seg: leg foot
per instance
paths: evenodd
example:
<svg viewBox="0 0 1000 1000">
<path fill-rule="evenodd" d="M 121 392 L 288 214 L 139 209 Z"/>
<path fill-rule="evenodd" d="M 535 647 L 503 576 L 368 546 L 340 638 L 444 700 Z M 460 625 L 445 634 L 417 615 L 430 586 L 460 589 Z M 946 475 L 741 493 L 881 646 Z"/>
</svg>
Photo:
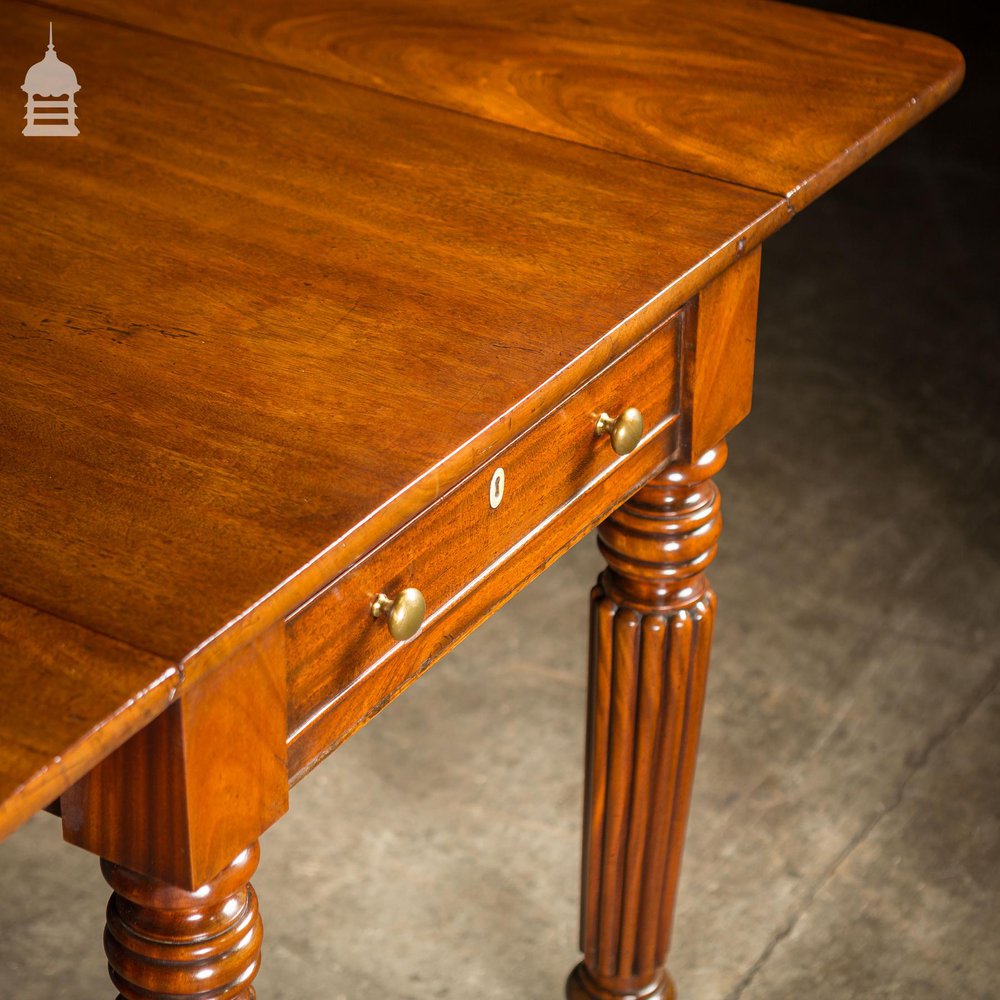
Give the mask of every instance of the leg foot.
<svg viewBox="0 0 1000 1000">
<path fill-rule="evenodd" d="M 675 1000 L 674 984 L 664 969 L 652 983 L 634 988 L 625 987 L 625 992 L 611 991 L 594 979 L 587 970 L 585 963 L 580 963 L 572 972 L 567 982 L 566 991 L 567 1000 Z"/>
<path fill-rule="evenodd" d="M 223 871 L 201 888 L 191 891 L 173 886 L 102 860 L 102 872 L 114 891 L 108 903 L 105 945 L 111 979 L 119 991 L 119 1000 L 255 1000 L 252 983 L 260 966 L 262 927 L 255 893 L 249 882 L 260 857 L 256 842 L 238 855 Z"/>
</svg>

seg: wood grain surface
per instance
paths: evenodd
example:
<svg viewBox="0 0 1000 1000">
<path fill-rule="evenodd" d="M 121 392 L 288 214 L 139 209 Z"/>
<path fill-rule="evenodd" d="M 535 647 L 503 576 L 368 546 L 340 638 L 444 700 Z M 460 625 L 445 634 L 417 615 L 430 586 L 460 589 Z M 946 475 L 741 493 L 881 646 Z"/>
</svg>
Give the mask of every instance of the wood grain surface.
<svg viewBox="0 0 1000 1000">
<path fill-rule="evenodd" d="M 750 412 L 752 392 L 761 252 L 759 247 L 702 289 L 694 303 L 694 316 L 684 339 L 684 373 L 682 380 L 685 397 L 681 408 L 685 414 L 684 457 L 693 462 L 721 440 Z"/>
<path fill-rule="evenodd" d="M 935 108 L 959 87 L 964 70 L 962 56 L 950 44 L 926 34 L 766 0 L 519 0 L 498 3 L 493 0 L 382 0 L 361 4 L 347 0 L 273 0 L 241 5 L 172 0 L 149 5 L 138 0 L 66 0 L 62 5 L 231 50 L 553 136 L 786 195 L 800 209 Z"/>
<path fill-rule="evenodd" d="M 615 454 L 607 437 L 598 438 L 593 430 L 601 412 L 619 413 L 631 405 L 641 409 L 647 438 L 679 420 L 678 361 L 682 326 L 680 314 L 664 324 L 429 509 L 302 607 L 288 620 L 289 726 L 291 733 L 399 647 L 384 623 L 370 618 L 372 597 L 382 592 L 392 595 L 409 586 L 418 587 L 427 601 L 425 628 L 472 588 L 489 588 L 491 571 L 560 510 L 564 523 L 548 525 L 546 535 L 575 534 L 581 529 L 567 507 L 628 458 Z M 504 497 L 494 510 L 489 501 L 492 476 L 497 467 L 505 471 Z"/>
<path fill-rule="evenodd" d="M 79 136 L 71 140 L 24 138 L 17 127 L 0 130 L 0 685 L 0 835 L 53 797 L 166 706 L 439 500 L 757 246 L 799 207 L 941 101 L 958 85 L 962 60 L 944 42 L 767 3 L 696 5 L 630 3 L 467 5 L 426 4 L 197 6 L 184 0 L 152 6 L 96 0 L 80 15 L 58 5 L 0 0 L 0 76 L 17 81 L 42 54 L 52 18 L 59 55 L 77 71 Z M 13 86 L 0 93 L 0 117 L 17 123 L 25 96 Z M 415 675 L 400 667 L 375 694 L 386 699 Z M 628 479 L 623 473 L 590 502 L 594 512 Z M 520 564 L 508 570 L 505 594 L 533 573 Z M 477 606 L 455 628 L 455 636 L 492 609 Z M 745 405 L 743 397 L 719 408 L 720 426 Z M 566 539 L 531 554 L 541 566 Z M 716 345 L 699 341 L 698 351 L 720 363 Z"/>
<path fill-rule="evenodd" d="M 178 671 L 166 661 L 0 597 L 0 840 L 83 775 L 94 760 L 111 752 L 135 731 L 165 709 L 173 697 Z"/>
<path fill-rule="evenodd" d="M 467 635 L 630 497 L 677 453 L 678 426 L 675 422 L 646 440 L 629 459 L 615 464 L 609 475 L 596 481 L 570 502 L 553 510 L 540 529 L 530 533 L 481 579 L 472 582 L 410 641 L 396 644 L 386 655 L 374 661 L 354 683 L 329 701 L 313 700 L 314 713 L 289 733 L 288 757 L 290 781 L 296 782 L 388 704 Z M 300 623 L 289 622 L 289 673 L 295 669 L 291 658 L 304 652 L 296 642 L 312 642 L 314 650 L 323 636 L 295 628 L 312 624 L 304 620 Z M 304 674 L 290 677 L 291 685 L 306 678 Z M 320 670 L 322 661 L 311 665 L 314 672 Z M 339 668 L 326 661 L 332 673 Z M 300 693 L 292 690 L 293 699 Z M 299 706 L 292 704 L 293 714 Z"/>
<path fill-rule="evenodd" d="M 93 768 L 61 797 L 63 838 L 110 861 L 187 889 L 194 889 L 214 875 L 288 810 L 288 775 L 286 749 L 287 711 L 284 629 L 280 624 L 245 646 L 199 684 L 184 692 L 161 714 Z"/>
<path fill-rule="evenodd" d="M 82 80 L 79 141 L 46 143 L 3 132 L 0 213 L 0 336 L 5 363 L 0 369 L 0 538 L 7 595 L 178 662 L 251 611 L 253 632 L 285 613 L 430 503 L 597 371 L 784 219 L 781 201 L 765 195 L 244 59 L 87 19 L 63 16 L 58 47 Z M 7 4 L 0 67 L 11 78 L 44 43 L 50 11 Z"/>
</svg>

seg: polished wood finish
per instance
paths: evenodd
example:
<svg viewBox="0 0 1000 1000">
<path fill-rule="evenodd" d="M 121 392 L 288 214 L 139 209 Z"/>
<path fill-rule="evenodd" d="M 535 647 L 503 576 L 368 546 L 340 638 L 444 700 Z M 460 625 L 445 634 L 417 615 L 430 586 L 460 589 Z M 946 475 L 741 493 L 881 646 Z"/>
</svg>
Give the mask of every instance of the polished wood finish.
<svg viewBox="0 0 1000 1000">
<path fill-rule="evenodd" d="M 105 945 L 112 981 L 120 992 L 119 1000 L 255 1000 L 253 981 L 260 966 L 263 931 L 256 895 L 249 881 L 258 865 L 259 851 L 256 841 L 237 855 L 216 877 L 193 891 L 164 883 L 104 860 L 102 872 L 114 891 L 108 903 Z"/>
<path fill-rule="evenodd" d="M 0 425 L 6 430 L 0 504 L 3 592 L 22 603 L 165 659 L 190 686 L 394 534 L 632 346 L 786 218 L 780 199 L 324 80 L 308 78 L 309 106 L 301 103 L 302 73 L 220 53 L 212 56 L 212 100 L 205 104 L 204 49 L 85 18 L 60 16 L 60 50 L 93 94 L 78 142 L 49 144 L 2 133 L 0 319 Z M 13 79 L 51 12 L 12 1 L 6 7 L 0 66 Z M 25 643 L 8 669 L 23 678 L 40 672 Z M 128 708 L 143 687 L 137 684 L 116 706 L 134 733 L 144 721 Z M 141 90 L 143 114 L 120 82 L 125 77 Z M 106 751 L 93 740 L 89 764 Z M 37 178 L 53 179 L 38 200 Z"/>
<path fill-rule="evenodd" d="M 110 861 L 188 890 L 210 880 L 234 855 L 288 810 L 288 783 L 286 753 L 286 678 L 283 628 L 274 628 L 237 652 L 223 668 L 184 695 L 62 796 L 62 820 L 65 839 Z"/>
<path fill-rule="evenodd" d="M 177 668 L 163 660 L 0 596 L 0 840 L 85 774 L 94 761 L 112 751 L 134 732 L 164 710 L 173 696 L 178 678 Z"/>
<path fill-rule="evenodd" d="M 775 197 L 602 153 L 224 53 L 211 53 L 211 100 L 206 101 L 204 49 L 66 14 L 60 27 L 63 51 L 94 96 L 89 126 L 80 100 L 81 141 L 53 146 L 4 133 L 0 229 L 3 365 L 0 395 L 13 449 L 0 482 L 7 595 L 186 665 L 186 678 L 262 627 L 283 616 L 437 499 L 696 293 L 699 287 L 785 219 Z M 13 79 L 51 13 L 9 2 L 0 69 Z M 59 177 L 36 199 L 37 178 L 55 169 Z M 141 86 L 143 114 L 137 114 L 133 87 Z"/>
<path fill-rule="evenodd" d="M 178 0 L 149 4 L 136 0 L 69 0 L 69 5 L 160 32 L 243 53 L 528 130 L 781 194 L 800 210 L 947 99 L 959 87 L 965 69 L 960 53 L 946 42 L 922 33 L 781 3 L 740 0 L 521 0 L 499 3 L 488 0 L 379 0 L 361 5 L 344 0 L 270 0 L 240 5 Z"/>
<path fill-rule="evenodd" d="M 548 517 L 491 567 L 488 573 L 468 582 L 411 641 L 393 645 L 385 655 L 374 660 L 348 686 L 333 685 L 334 694 L 328 698 L 323 694 L 314 701 L 315 708 L 289 735 L 289 767 L 292 782 L 299 780 L 474 629 L 497 610 L 630 496 L 677 450 L 677 425 L 669 422 L 646 440 L 627 462 L 618 461 L 564 506 L 553 509 Z M 331 621 L 306 618 L 289 623 L 289 642 L 301 653 L 308 649 L 317 659 L 301 661 L 301 671 L 312 673 L 332 660 L 328 647 L 342 648 L 347 640 L 335 637 Z"/>
<path fill-rule="evenodd" d="M 401 532 L 298 610 L 288 621 L 289 707 L 289 764 L 293 782 L 303 776 L 567 548 L 594 526 L 627 496 L 669 459 L 689 454 L 692 442 L 714 433 L 713 443 L 734 427 L 749 410 L 760 254 L 752 251 L 708 285 L 688 307 L 609 368 Z M 428 598 L 428 616 L 416 639 L 397 644 L 377 622 L 364 629 L 371 598 L 382 589 L 393 591 L 408 585 L 421 586 Z M 647 426 L 647 447 L 627 464 L 588 429 L 601 408 L 620 410 L 633 401 L 642 403 L 654 426 Z M 506 499 L 495 512 L 487 504 L 490 479 L 497 465 L 508 471 Z M 685 419 L 664 426 L 661 418 L 676 407 Z M 677 398 L 677 354 L 682 357 L 681 395 Z"/>
<path fill-rule="evenodd" d="M 668 998 L 667 953 L 715 601 L 702 575 L 718 536 L 717 443 L 749 410 L 760 244 L 797 210 L 942 101 L 961 80 L 961 56 L 926 36 L 752 0 L 511 3 L 382 0 L 360 9 L 308 0 L 250 5 L 87 1 L 85 14 L 58 13 L 58 49 L 83 81 L 77 139 L 42 142 L 0 130 L 0 434 L 0 837 L 59 794 L 65 839 L 102 856 L 113 889 L 107 949 L 124 1000 L 252 1000 L 261 931 L 249 880 L 259 835 L 287 809 L 289 787 L 598 521 L 608 566 L 594 595 L 582 961 L 567 987 L 576 1000 Z M 0 54 L 2 76 L 16 80 L 45 38 L 52 5 L 6 0 Z M 378 593 L 424 587 L 429 615 L 412 639 L 395 643 L 369 610 Z M 626 457 L 592 431 L 600 415 L 634 405 L 648 415 L 644 440 Z M 505 503 L 490 509 L 488 486 L 499 464 L 509 471 Z"/>
<path fill-rule="evenodd" d="M 570 977 L 566 994 L 572 1000 L 666 1000 L 674 991 L 665 969 L 694 769 L 716 600 L 703 572 L 715 555 L 721 524 L 719 493 L 711 478 L 722 466 L 727 452 L 722 443 L 689 465 L 672 465 L 653 479 L 599 528 L 599 545 L 608 565 L 592 595 L 590 686 L 589 698 L 581 937 L 584 961 Z"/>
<path fill-rule="evenodd" d="M 646 437 L 673 442 L 664 432 L 679 420 L 679 361 L 683 321 L 679 314 L 661 326 L 395 536 L 302 607 L 288 621 L 289 673 L 289 726 L 293 739 L 364 674 L 370 686 L 372 673 L 388 657 L 404 649 L 369 612 L 375 594 L 419 587 L 428 604 L 420 649 L 438 645 L 438 619 L 474 588 L 490 592 L 496 568 L 534 533 L 558 519 L 548 532 L 550 546 L 559 532 L 577 538 L 591 523 L 578 524 L 571 505 L 621 464 L 608 438 L 594 434 L 599 413 L 609 409 L 617 413 L 634 404 L 645 416 Z M 490 503 L 491 482 L 497 467 L 505 471 L 504 495 L 496 509 Z M 657 447 L 660 463 L 671 454 Z"/>
<path fill-rule="evenodd" d="M 694 315 L 689 323 L 683 345 L 683 411 L 687 416 L 683 441 L 683 456 L 694 461 L 721 440 L 750 412 L 752 389 L 761 249 L 759 248 L 740 260 L 702 290 L 693 304 Z"/>
</svg>

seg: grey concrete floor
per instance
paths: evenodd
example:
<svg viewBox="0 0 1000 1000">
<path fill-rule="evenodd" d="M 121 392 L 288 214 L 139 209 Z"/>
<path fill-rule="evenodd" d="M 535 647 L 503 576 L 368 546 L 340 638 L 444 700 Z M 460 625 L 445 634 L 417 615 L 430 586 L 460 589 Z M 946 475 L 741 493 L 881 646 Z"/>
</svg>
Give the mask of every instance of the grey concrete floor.
<svg viewBox="0 0 1000 1000">
<path fill-rule="evenodd" d="M 804 214 L 765 248 L 754 414 L 730 439 L 730 467 L 722 474 L 727 532 L 712 574 L 721 605 L 671 966 L 684 1000 L 1000 998 L 1000 487 L 994 171 L 979 137 L 985 108 L 995 108 L 996 90 L 972 79 L 967 93 Z M 459 1000 L 553 1000 L 575 959 L 588 584 L 601 566 L 591 539 L 560 561 L 295 790 L 290 815 L 264 837 L 259 889 L 268 948 L 258 986 L 261 1000 Z M 111 996 L 100 950 L 106 890 L 94 859 L 61 844 L 57 821 L 41 814 L 0 848 L 0 999 L 88 1000 Z"/>
</svg>

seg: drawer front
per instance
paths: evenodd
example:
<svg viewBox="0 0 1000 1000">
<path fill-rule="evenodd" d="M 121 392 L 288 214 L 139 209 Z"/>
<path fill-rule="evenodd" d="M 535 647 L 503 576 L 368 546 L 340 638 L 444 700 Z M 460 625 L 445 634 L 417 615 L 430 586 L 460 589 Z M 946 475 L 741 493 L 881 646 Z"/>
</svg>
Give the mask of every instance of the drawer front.
<svg viewBox="0 0 1000 1000">
<path fill-rule="evenodd" d="M 384 619 L 373 619 L 370 608 L 380 591 L 393 596 L 406 587 L 417 587 L 424 595 L 428 609 L 418 638 L 424 638 L 469 591 L 484 586 L 493 572 L 549 523 L 565 516 L 572 503 L 623 464 L 637 460 L 645 445 L 677 420 L 680 314 L 676 314 L 646 337 L 421 515 L 314 597 L 287 619 L 290 733 L 293 737 L 364 675 L 378 669 L 384 661 L 427 643 L 395 641 Z M 607 435 L 597 437 L 593 431 L 601 412 L 617 415 L 630 405 L 641 409 L 645 435 L 633 455 L 617 456 Z"/>
</svg>

